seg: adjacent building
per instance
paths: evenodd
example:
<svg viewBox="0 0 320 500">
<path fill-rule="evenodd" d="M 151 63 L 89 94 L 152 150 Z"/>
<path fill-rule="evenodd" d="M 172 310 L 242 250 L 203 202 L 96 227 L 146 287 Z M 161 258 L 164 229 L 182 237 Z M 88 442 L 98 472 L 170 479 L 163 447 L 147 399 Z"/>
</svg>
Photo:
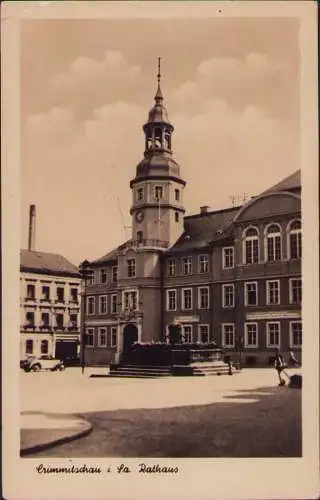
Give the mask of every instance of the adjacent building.
<svg viewBox="0 0 320 500">
<path fill-rule="evenodd" d="M 95 274 L 87 285 L 85 326 L 85 363 L 90 364 L 105 364 L 119 360 L 135 341 L 149 342 L 155 340 L 166 340 L 170 324 L 180 324 L 184 342 L 208 342 L 214 340 L 232 354 L 241 347 L 246 364 L 267 363 L 277 347 L 283 351 L 294 350 L 299 358 L 302 343 L 301 299 L 302 295 L 301 264 L 301 184 L 299 171 L 240 206 L 214 211 L 202 206 L 199 214 L 185 217 L 184 190 L 186 185 L 172 151 L 172 138 L 174 130 L 163 102 L 159 73 L 155 102 L 143 127 L 145 142 L 144 158 L 137 166 L 135 177 L 131 180 L 132 200 L 130 211 L 132 218 L 132 237 L 114 250 L 90 263 Z"/>
<path fill-rule="evenodd" d="M 31 355 L 37 356 L 47 354 L 61 359 L 70 358 L 75 358 L 79 355 L 80 343 L 80 276 L 77 268 L 61 255 L 34 251 L 35 229 L 35 206 L 31 205 L 30 210 L 29 242 L 28 250 L 20 250 L 20 355 L 21 359 Z"/>
</svg>

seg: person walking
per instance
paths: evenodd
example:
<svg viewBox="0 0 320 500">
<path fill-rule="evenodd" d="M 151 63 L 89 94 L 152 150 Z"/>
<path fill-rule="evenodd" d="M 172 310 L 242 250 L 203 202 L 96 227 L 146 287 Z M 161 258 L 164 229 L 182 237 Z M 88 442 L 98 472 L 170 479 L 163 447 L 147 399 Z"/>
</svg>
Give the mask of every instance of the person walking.
<svg viewBox="0 0 320 500">
<path fill-rule="evenodd" d="M 280 353 L 279 350 L 276 350 L 275 355 L 275 359 L 274 366 L 277 372 L 279 380 L 279 384 L 277 385 L 282 386 L 286 384 L 285 380 L 281 375 L 284 370 L 285 366 L 283 361 L 283 357 Z"/>
</svg>

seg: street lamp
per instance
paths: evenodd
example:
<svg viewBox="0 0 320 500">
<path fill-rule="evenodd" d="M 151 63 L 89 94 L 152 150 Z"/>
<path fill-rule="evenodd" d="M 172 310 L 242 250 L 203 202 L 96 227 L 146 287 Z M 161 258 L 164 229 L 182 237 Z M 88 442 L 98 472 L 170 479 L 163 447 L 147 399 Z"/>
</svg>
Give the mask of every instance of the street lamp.
<svg viewBox="0 0 320 500">
<path fill-rule="evenodd" d="M 81 366 L 82 374 L 84 373 L 85 357 L 84 358 L 85 341 L 86 335 L 85 330 L 86 308 L 86 287 L 88 278 L 91 278 L 93 274 L 93 270 L 90 269 L 90 263 L 88 260 L 84 260 L 79 266 L 79 271 L 82 281 L 83 288 L 82 291 L 82 295 L 81 318 L 81 325 L 80 344 L 81 354 L 80 352 L 81 358 Z"/>
<path fill-rule="evenodd" d="M 239 370 L 241 370 L 242 366 L 242 356 L 243 344 L 243 340 L 239 335 L 236 339 L 236 349 L 239 353 Z"/>
</svg>

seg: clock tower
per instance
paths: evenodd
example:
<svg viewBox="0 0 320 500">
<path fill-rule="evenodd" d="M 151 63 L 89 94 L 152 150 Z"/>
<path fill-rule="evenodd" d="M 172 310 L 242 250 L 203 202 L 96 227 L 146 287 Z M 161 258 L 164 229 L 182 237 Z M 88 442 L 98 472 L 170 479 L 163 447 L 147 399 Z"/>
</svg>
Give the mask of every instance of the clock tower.
<svg viewBox="0 0 320 500">
<path fill-rule="evenodd" d="M 132 239 L 140 246 L 161 248 L 165 249 L 174 244 L 183 231 L 183 218 L 185 211 L 183 204 L 183 190 L 186 183 L 180 176 L 180 167 L 173 157 L 172 144 L 173 125 L 169 121 L 167 110 L 163 103 L 163 96 L 160 84 L 161 77 L 160 68 L 160 57 L 158 63 L 158 73 L 157 77 L 158 83 L 155 99 L 155 103 L 149 113 L 148 120 L 143 127 L 145 138 L 145 144 L 144 159 L 136 166 L 136 177 L 129 183 L 132 190 L 132 204 L 131 208 L 132 222 Z"/>
</svg>

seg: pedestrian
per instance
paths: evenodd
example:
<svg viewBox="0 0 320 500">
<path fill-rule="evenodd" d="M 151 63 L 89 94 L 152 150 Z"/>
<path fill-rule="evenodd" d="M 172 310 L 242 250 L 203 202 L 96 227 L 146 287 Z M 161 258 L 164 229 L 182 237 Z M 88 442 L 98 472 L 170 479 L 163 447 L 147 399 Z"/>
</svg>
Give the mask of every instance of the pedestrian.
<svg viewBox="0 0 320 500">
<path fill-rule="evenodd" d="M 278 376 L 279 380 L 279 386 L 281 386 L 285 385 L 285 379 L 283 379 L 281 375 L 284 370 L 285 366 L 283 361 L 283 357 L 280 353 L 279 350 L 276 350 L 275 355 L 275 359 L 274 366 L 277 371 Z"/>
</svg>

